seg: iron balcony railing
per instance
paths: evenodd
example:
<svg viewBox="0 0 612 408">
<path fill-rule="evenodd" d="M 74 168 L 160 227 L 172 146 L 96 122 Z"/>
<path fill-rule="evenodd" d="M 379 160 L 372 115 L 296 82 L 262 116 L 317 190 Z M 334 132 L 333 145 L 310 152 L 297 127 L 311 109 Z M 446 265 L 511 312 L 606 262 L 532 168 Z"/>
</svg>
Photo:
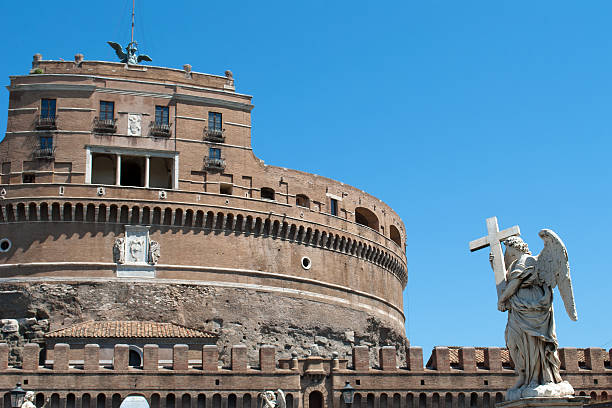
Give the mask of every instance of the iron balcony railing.
<svg viewBox="0 0 612 408">
<path fill-rule="evenodd" d="M 210 157 L 206 156 L 205 158 L 204 156 L 204 164 L 206 169 L 210 169 L 213 170 L 217 169 L 222 170 L 225 168 L 225 160 L 222 158 Z"/>
<path fill-rule="evenodd" d="M 225 129 L 205 128 L 204 131 L 205 140 L 209 141 L 218 142 L 223 142 L 225 141 L 225 137 L 224 135 Z"/>
<path fill-rule="evenodd" d="M 53 130 L 57 129 L 57 127 L 56 123 L 57 117 L 55 116 L 38 116 L 36 120 L 36 122 L 35 126 L 37 130 Z"/>
<path fill-rule="evenodd" d="M 171 134 L 171 124 L 167 124 L 152 122 L 151 127 L 151 135 L 157 137 L 169 137 Z"/>
<path fill-rule="evenodd" d="M 117 129 L 116 123 L 116 119 L 101 119 L 97 117 L 95 118 L 94 119 L 94 131 L 104 133 L 115 133 Z"/>
<path fill-rule="evenodd" d="M 51 159 L 55 157 L 55 147 L 40 147 L 34 150 L 34 157 L 38 159 Z"/>
</svg>

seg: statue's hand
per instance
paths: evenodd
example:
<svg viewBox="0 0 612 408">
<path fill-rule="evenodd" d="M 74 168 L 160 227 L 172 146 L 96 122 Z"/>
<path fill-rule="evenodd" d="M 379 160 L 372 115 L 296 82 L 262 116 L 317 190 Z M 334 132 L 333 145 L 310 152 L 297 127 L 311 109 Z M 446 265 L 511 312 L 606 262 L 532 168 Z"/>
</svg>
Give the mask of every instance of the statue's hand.
<svg viewBox="0 0 612 408">
<path fill-rule="evenodd" d="M 508 310 L 508 306 L 506 302 L 504 302 L 498 301 L 497 306 L 498 310 L 502 312 L 504 312 Z"/>
<path fill-rule="evenodd" d="M 489 261 L 492 269 L 494 268 L 493 266 L 494 256 L 492 252 L 490 252 L 489 257 Z"/>
</svg>

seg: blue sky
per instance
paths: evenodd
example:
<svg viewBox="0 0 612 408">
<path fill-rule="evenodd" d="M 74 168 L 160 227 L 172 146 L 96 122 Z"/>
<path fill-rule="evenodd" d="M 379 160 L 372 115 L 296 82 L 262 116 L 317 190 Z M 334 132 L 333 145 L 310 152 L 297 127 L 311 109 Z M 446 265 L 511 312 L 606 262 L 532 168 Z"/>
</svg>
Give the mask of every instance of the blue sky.
<svg viewBox="0 0 612 408">
<path fill-rule="evenodd" d="M 219 74 L 230 68 L 234 73 L 238 91 L 254 95 L 253 146 L 256 154 L 269 164 L 298 169 L 334 178 L 368 191 L 394 207 L 406 224 L 409 282 L 405 294 L 407 334 L 412 344 L 424 347 L 426 356 L 433 345 L 502 346 L 506 316 L 496 310 L 496 292 L 486 250 L 469 253 L 468 242 L 485 234 L 485 218 L 496 215 L 502 228 L 517 224 L 535 253 L 543 247 L 536 233 L 542 228 L 553 228 L 566 242 L 571 263 L 579 322 L 570 322 L 556 291 L 557 331 L 561 346 L 612 348 L 612 333 L 606 305 L 612 289 L 608 237 L 612 219 L 610 179 L 612 84 L 612 37 L 610 27 L 612 3 L 604 1 L 396 1 L 222 2 L 137 0 L 136 39 L 157 65 L 179 68 L 189 62 L 195 71 Z M 102 4 L 68 0 L 49 5 L 47 1 L 3 2 L 0 32 L 4 41 L 0 76 L 8 86 L 8 75 L 27 74 L 33 53 L 42 52 L 44 59 L 71 59 L 79 51 L 91 60 L 115 60 L 107 40 L 128 43 L 131 0 L 113 0 Z M 0 129 L 6 129 L 7 90 L 0 91 Z"/>
</svg>

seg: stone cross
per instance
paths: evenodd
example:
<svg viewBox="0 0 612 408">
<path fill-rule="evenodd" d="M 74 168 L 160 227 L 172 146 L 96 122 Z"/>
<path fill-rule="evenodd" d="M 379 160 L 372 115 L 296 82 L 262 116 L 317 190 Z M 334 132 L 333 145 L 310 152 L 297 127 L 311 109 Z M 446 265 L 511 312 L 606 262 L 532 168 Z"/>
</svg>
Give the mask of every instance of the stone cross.
<svg viewBox="0 0 612 408">
<path fill-rule="evenodd" d="M 501 242 L 502 241 L 512 236 L 520 235 L 520 230 L 517 225 L 499 232 L 498 222 L 496 217 L 486 218 L 486 221 L 488 235 L 470 242 L 469 247 L 471 252 L 490 246 L 493 257 L 493 267 L 498 297 L 503 289 L 506 278 L 506 271 L 504 261 L 504 256 L 502 251 Z"/>
</svg>

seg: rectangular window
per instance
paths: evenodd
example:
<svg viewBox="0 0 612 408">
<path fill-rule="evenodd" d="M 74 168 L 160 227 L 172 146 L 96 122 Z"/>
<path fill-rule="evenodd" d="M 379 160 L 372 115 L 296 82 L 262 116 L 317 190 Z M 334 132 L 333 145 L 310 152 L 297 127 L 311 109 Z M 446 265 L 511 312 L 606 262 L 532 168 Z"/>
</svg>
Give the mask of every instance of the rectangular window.
<svg viewBox="0 0 612 408">
<path fill-rule="evenodd" d="M 41 102 L 41 113 L 40 117 L 46 119 L 51 119 L 55 118 L 56 114 L 56 100 L 54 99 L 42 99 Z"/>
<path fill-rule="evenodd" d="M 221 113 L 213 112 L 209 112 L 208 125 L 208 129 L 213 130 L 221 130 L 222 128 L 222 115 Z"/>
<path fill-rule="evenodd" d="M 158 125 L 168 125 L 169 123 L 169 107 L 167 106 L 156 106 L 155 115 L 155 123 Z"/>
<path fill-rule="evenodd" d="M 338 214 L 338 201 L 335 199 L 331 198 L 330 201 L 330 213 L 335 216 L 339 215 Z"/>
<path fill-rule="evenodd" d="M 29 173 L 25 173 L 22 175 L 22 179 L 23 183 L 35 183 L 35 174 Z"/>
<path fill-rule="evenodd" d="M 215 148 L 209 148 L 209 158 L 212 159 L 220 159 L 221 157 L 221 149 Z"/>
<path fill-rule="evenodd" d="M 40 148 L 43 149 L 52 149 L 53 147 L 53 137 L 51 136 L 44 136 L 40 137 Z"/>
<path fill-rule="evenodd" d="M 114 102 L 102 101 L 100 103 L 100 120 L 113 120 L 114 118 Z"/>
</svg>

